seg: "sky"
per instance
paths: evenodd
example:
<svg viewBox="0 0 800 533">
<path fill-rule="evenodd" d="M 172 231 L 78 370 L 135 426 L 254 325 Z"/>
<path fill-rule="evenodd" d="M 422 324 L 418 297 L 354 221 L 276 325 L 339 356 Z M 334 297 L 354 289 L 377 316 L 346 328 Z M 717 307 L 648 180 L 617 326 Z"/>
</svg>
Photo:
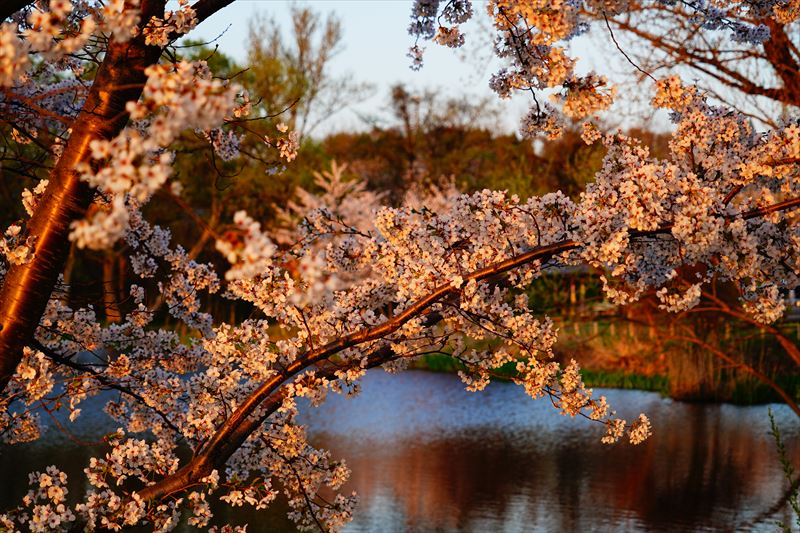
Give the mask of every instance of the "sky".
<svg viewBox="0 0 800 533">
<path fill-rule="evenodd" d="M 527 96 L 521 95 L 509 101 L 500 101 L 488 88 L 489 77 L 501 66 L 491 55 L 488 35 L 489 19 L 479 0 L 474 2 L 475 16 L 464 28 L 467 40 L 466 48 L 458 51 L 426 42 L 425 66 L 419 71 L 409 69 L 410 60 L 406 55 L 414 40 L 407 32 L 412 0 L 366 0 L 318 1 L 298 3 L 322 14 L 333 13 L 343 22 L 343 49 L 331 62 L 331 73 L 335 76 L 351 76 L 355 81 L 371 83 L 375 88 L 371 97 L 333 116 L 313 132 L 316 137 L 338 131 L 367 129 L 368 125 L 359 116 L 388 116 L 388 102 L 389 88 L 398 82 L 415 89 L 431 88 L 457 96 L 468 94 L 478 98 L 491 96 L 501 109 L 500 127 L 506 131 L 513 131 L 530 104 Z M 192 39 L 217 40 L 221 50 L 245 65 L 247 54 L 246 45 L 249 23 L 258 13 L 275 18 L 281 27 L 289 28 L 291 2 L 283 0 L 238 0 L 199 25 L 190 35 Z M 589 38 L 581 38 L 570 44 L 574 53 L 582 58 L 577 71 L 586 71 L 600 64 L 607 66 L 609 60 L 597 52 L 597 45 Z"/>
</svg>

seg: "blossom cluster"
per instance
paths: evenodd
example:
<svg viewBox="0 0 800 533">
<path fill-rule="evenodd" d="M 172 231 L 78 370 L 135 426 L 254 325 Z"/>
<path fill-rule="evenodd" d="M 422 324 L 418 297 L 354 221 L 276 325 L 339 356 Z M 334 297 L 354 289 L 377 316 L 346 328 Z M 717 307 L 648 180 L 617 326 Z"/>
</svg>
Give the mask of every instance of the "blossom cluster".
<svg viewBox="0 0 800 533">
<path fill-rule="evenodd" d="M 299 148 L 299 137 L 297 131 L 289 131 L 288 126 L 283 123 L 279 123 L 276 127 L 279 133 L 274 139 L 269 136 L 265 136 L 263 140 L 267 145 L 275 148 L 278 152 L 279 158 L 284 160 L 288 163 L 292 161 L 296 158 Z"/>
<path fill-rule="evenodd" d="M 19 265 L 29 263 L 33 256 L 33 245 L 32 238 L 24 236 L 21 225 L 13 224 L 6 229 L 4 236 L 0 236 L 0 253 L 8 264 L 13 265 Z"/>
<path fill-rule="evenodd" d="M 91 37 L 102 34 L 110 35 L 117 41 L 124 42 L 137 34 L 140 17 L 138 0 L 112 0 L 104 2 L 74 2 L 66 0 L 50 0 L 39 3 L 29 11 L 21 25 L 16 22 L 4 22 L 0 27 L 0 87 L 11 87 L 21 80 L 32 65 L 31 60 L 37 53 L 50 62 L 57 62 L 89 45 Z"/>
<path fill-rule="evenodd" d="M 21 524 L 25 524 L 30 531 L 35 532 L 61 531 L 66 530 L 76 517 L 72 510 L 66 503 L 66 498 L 69 491 L 67 487 L 67 475 L 52 464 L 46 468 L 44 472 L 33 472 L 29 474 L 29 484 L 31 488 L 23 499 L 23 503 L 31 509 L 30 513 L 23 508 L 18 509 L 9 515 L 0 516 L 0 525 L 11 532 L 16 529 L 11 517 L 15 519 Z"/>
<path fill-rule="evenodd" d="M 164 47 L 173 39 L 175 34 L 179 35 L 187 33 L 196 26 L 197 22 L 196 14 L 194 10 L 189 4 L 189 0 L 179 0 L 179 9 L 175 11 L 166 11 L 163 18 L 155 17 L 151 18 L 143 30 L 146 44 L 154 45 Z"/>
<path fill-rule="evenodd" d="M 570 40 L 587 31 L 593 19 L 608 25 L 608 18 L 636 9 L 636 3 L 621 0 L 603 1 L 586 0 L 572 1 L 537 0 L 522 2 L 514 0 L 490 0 L 486 7 L 495 29 L 495 53 L 505 64 L 491 79 L 489 85 L 502 98 L 508 98 L 514 90 L 534 93 L 534 105 L 523 120 L 522 131 L 524 137 L 541 133 L 551 138 L 560 135 L 561 113 L 578 122 L 609 108 L 613 101 L 615 88 L 606 86 L 606 79 L 593 73 L 578 75 L 575 70 L 576 59 L 570 55 L 566 47 Z M 772 18 L 782 24 L 788 24 L 800 17 L 800 9 L 794 1 L 769 0 L 765 2 L 685 0 L 681 3 L 698 30 L 727 30 L 733 42 L 758 46 L 769 39 L 770 32 L 768 24 L 750 21 Z M 412 8 L 409 33 L 416 38 L 409 54 L 414 69 L 421 69 L 424 50 L 419 43 L 420 39 L 429 40 L 448 47 L 458 47 L 464 45 L 464 34 L 459 27 L 473 16 L 471 2 L 464 0 L 416 0 Z M 536 95 L 537 91 L 549 91 L 554 100 L 562 104 L 560 108 L 548 107 L 540 103 Z M 450 26 L 436 25 L 443 18 Z"/>
<path fill-rule="evenodd" d="M 171 171 L 172 154 L 165 150 L 184 129 L 212 130 L 233 112 L 238 91 L 237 87 L 212 78 L 204 61 L 194 63 L 160 64 L 149 67 L 146 71 L 148 78 L 140 101 L 128 103 L 127 108 L 132 120 L 140 122 L 125 129 L 113 140 L 94 140 L 91 144 L 93 163 L 84 163 L 77 169 L 85 180 L 100 192 L 104 200 L 92 218 L 74 222 L 71 237 L 80 247 L 107 248 L 121 237 L 128 226 L 131 211 L 141 207 L 167 180 Z"/>
</svg>

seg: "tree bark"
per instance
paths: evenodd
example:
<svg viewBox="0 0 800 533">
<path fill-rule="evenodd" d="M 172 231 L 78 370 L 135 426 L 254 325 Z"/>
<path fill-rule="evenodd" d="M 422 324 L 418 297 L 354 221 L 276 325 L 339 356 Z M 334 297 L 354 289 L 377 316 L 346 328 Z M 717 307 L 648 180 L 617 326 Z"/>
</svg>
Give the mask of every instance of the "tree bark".
<svg viewBox="0 0 800 533">
<path fill-rule="evenodd" d="M 104 311 L 107 322 L 112 323 L 120 322 L 121 318 L 117 288 L 118 277 L 116 274 L 117 258 L 112 251 L 105 253 L 102 259 L 102 288 Z"/>
<path fill-rule="evenodd" d="M 145 45 L 142 34 L 126 43 L 110 42 L 104 59 L 83 108 L 73 124 L 72 133 L 61 156 L 49 177 L 49 185 L 36 211 L 27 225 L 27 233 L 34 238 L 34 257 L 28 264 L 11 266 L 0 291 L 0 391 L 4 390 L 22 356 L 24 346 L 31 341 L 58 277 L 63 269 L 70 245 L 68 237 L 71 223 L 84 216 L 93 198 L 93 192 L 87 184 L 81 180 L 75 168 L 80 163 L 89 161 L 91 151 L 88 144 L 94 139 L 110 139 L 117 135 L 127 123 L 126 102 L 139 99 L 146 79 L 144 69 L 157 61 L 161 53 L 160 48 Z M 165 0 L 143 0 L 141 7 L 143 24 L 155 16 L 163 16 Z"/>
</svg>

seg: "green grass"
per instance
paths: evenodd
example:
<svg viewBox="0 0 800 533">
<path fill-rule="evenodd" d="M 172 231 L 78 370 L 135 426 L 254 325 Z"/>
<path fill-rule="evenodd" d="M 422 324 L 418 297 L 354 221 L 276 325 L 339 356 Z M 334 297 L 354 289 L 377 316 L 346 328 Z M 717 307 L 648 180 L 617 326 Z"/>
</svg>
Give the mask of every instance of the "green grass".
<svg viewBox="0 0 800 533">
<path fill-rule="evenodd" d="M 410 368 L 411 368 L 435 372 L 454 373 L 465 368 L 462 363 L 446 355 L 438 354 L 430 354 L 420 357 L 411 363 Z"/>
<path fill-rule="evenodd" d="M 669 393 L 669 380 L 667 376 L 660 375 L 648 376 L 637 374 L 626 373 L 617 371 L 597 371 L 582 369 L 581 373 L 584 383 L 588 387 L 627 389 L 641 390 L 657 392 L 666 395 Z"/>
<path fill-rule="evenodd" d="M 664 375 L 649 376 L 617 371 L 602 371 L 582 369 L 581 373 L 585 385 L 590 388 L 609 388 L 657 392 L 665 396 L 670 396 L 669 377 Z M 710 396 L 699 396 L 694 399 L 709 401 L 723 401 L 740 405 L 754 405 L 768 403 L 782 403 L 781 398 L 768 386 L 750 378 L 745 377 L 731 381 L 726 381 L 719 384 L 718 391 Z M 463 364 L 445 355 L 434 354 L 421 357 L 412 363 L 411 368 L 435 372 L 454 373 L 465 368 Z M 800 402 L 800 376 L 776 376 L 776 382 L 796 399 Z M 514 363 L 509 363 L 495 370 L 498 379 L 511 378 L 515 375 Z"/>
<path fill-rule="evenodd" d="M 668 389 L 668 379 L 664 376 L 655 376 L 651 377 L 634 374 L 628 374 L 621 372 L 614 372 L 594 371 L 582 369 L 581 373 L 587 387 L 596 387 L 647 390 L 666 393 Z M 419 369 L 434 372 L 456 372 L 465 368 L 462 363 L 442 354 L 431 354 L 420 357 L 411 364 L 411 368 Z M 500 379 L 505 377 L 510 379 L 515 376 L 515 363 L 508 363 L 494 370 Z"/>
</svg>

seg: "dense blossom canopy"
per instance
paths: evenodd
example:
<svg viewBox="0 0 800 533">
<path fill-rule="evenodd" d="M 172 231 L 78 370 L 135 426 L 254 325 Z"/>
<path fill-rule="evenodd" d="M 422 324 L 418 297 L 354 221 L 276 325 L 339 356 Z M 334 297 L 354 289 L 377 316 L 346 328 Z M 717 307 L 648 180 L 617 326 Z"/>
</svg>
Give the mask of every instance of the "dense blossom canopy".
<svg viewBox="0 0 800 533">
<path fill-rule="evenodd" d="M 445 353 L 465 364 L 461 377 L 469 390 L 483 390 L 497 366 L 516 364 L 516 381 L 533 399 L 545 396 L 566 416 L 581 415 L 605 425 L 604 442 L 642 442 L 652 431 L 644 414 L 629 424 L 585 388 L 574 361 L 563 368 L 552 359 L 557 327 L 527 299 L 524 289 L 550 268 L 583 264 L 602 269 L 605 293 L 613 302 L 630 303 L 653 289 L 667 312 L 696 306 L 702 286 L 716 279 L 737 284 L 745 308 L 761 322 L 775 321 L 783 312 L 782 290 L 800 285 L 800 226 L 795 209 L 800 203 L 800 121 L 795 117 L 773 131 L 761 132 L 738 111 L 712 104 L 699 90 L 670 75 L 651 85 L 653 106 L 669 110 L 675 126 L 668 157 L 656 160 L 641 142 L 621 134 L 600 132 L 595 117 L 610 105 L 617 92 L 602 74 L 578 75 L 563 42 L 586 30 L 591 22 L 625 11 L 628 2 L 491 0 L 488 7 L 497 31 L 495 51 L 506 64 L 489 82 L 501 98 L 517 90 L 530 91 L 535 105 L 522 121 L 522 134 L 558 136 L 565 119 L 584 121 L 583 140 L 604 145 L 607 154 L 593 183 L 574 201 L 560 192 L 525 199 L 488 189 L 466 196 L 447 188 L 415 189 L 401 207 L 381 207 L 381 197 L 344 178 L 339 166 L 317 176 L 320 195 L 304 191 L 282 212 L 283 228 L 270 230 L 240 211 L 215 247 L 232 265 L 223 276 L 210 265 L 195 262 L 165 229 L 148 222 L 141 209 L 170 179 L 173 143 L 184 129 L 199 131 L 224 161 L 236 157 L 242 134 L 236 127 L 253 117 L 249 95 L 234 83 L 214 78 L 204 61 L 183 61 L 168 53 L 148 66 L 139 96 L 123 106 L 130 119 L 119 131 L 100 130 L 87 136 L 88 154 L 71 169 L 93 191 L 93 206 L 63 234 L 81 247 L 104 249 L 124 239 L 139 283 L 128 287 L 134 307 L 120 323 L 101 325 L 92 307 L 71 309 L 55 290 L 0 400 L 0 437 L 9 444 L 38 438 L 37 405 L 64 403 L 74 424 L 81 423 L 81 402 L 109 388 L 121 393 L 105 410 L 120 428 L 108 438 L 109 451 L 85 465 L 89 488 L 74 507 L 65 503 L 71 480 L 55 466 L 30 475 L 31 490 L 18 507 L 0 514 L 0 527 L 42 530 L 117 528 L 146 521 L 159 530 L 173 529 L 185 507 L 192 527 L 209 524 L 211 495 L 233 505 L 268 506 L 282 489 L 300 528 L 337 529 L 351 517 L 356 497 L 337 493 L 348 477 L 347 465 L 311 445 L 297 419 L 299 397 L 318 405 L 328 393 L 356 394 L 359 379 L 372 366 L 397 372 L 422 353 Z M 15 142 L 49 150 L 54 166 L 75 147 L 71 137 L 88 115 L 80 113 L 95 81 L 95 65 L 112 46 L 166 47 L 198 23 L 195 7 L 182 0 L 177 10 L 143 18 L 152 1 L 49 0 L 20 9 L 0 25 L 0 114 L 11 117 Z M 729 31 L 731 40 L 757 44 L 770 37 L 763 24 L 743 25 L 728 18 L 733 12 L 794 21 L 800 13 L 797 0 L 720 3 L 687 2 L 704 29 Z M 424 38 L 449 47 L 465 42 L 459 26 L 474 16 L 469 0 L 417 0 L 412 9 L 413 59 L 420 66 Z M 32 267 L 42 252 L 23 221 L 6 229 L 0 244 L 6 277 Z M 203 295 L 217 293 L 255 305 L 258 317 L 230 324 L 203 311 Z M 192 330 L 189 339 L 157 326 L 145 286 L 153 279 L 170 314 Z M 48 194 L 59 176 L 46 176 L 21 199 L 32 218 L 59 200 Z M 287 163 L 295 157 L 298 137 L 279 124 L 277 138 L 263 138 Z M 676 273 L 688 265 L 697 273 L 689 286 Z M 179 445 L 193 449 L 192 459 L 179 460 Z"/>
</svg>

